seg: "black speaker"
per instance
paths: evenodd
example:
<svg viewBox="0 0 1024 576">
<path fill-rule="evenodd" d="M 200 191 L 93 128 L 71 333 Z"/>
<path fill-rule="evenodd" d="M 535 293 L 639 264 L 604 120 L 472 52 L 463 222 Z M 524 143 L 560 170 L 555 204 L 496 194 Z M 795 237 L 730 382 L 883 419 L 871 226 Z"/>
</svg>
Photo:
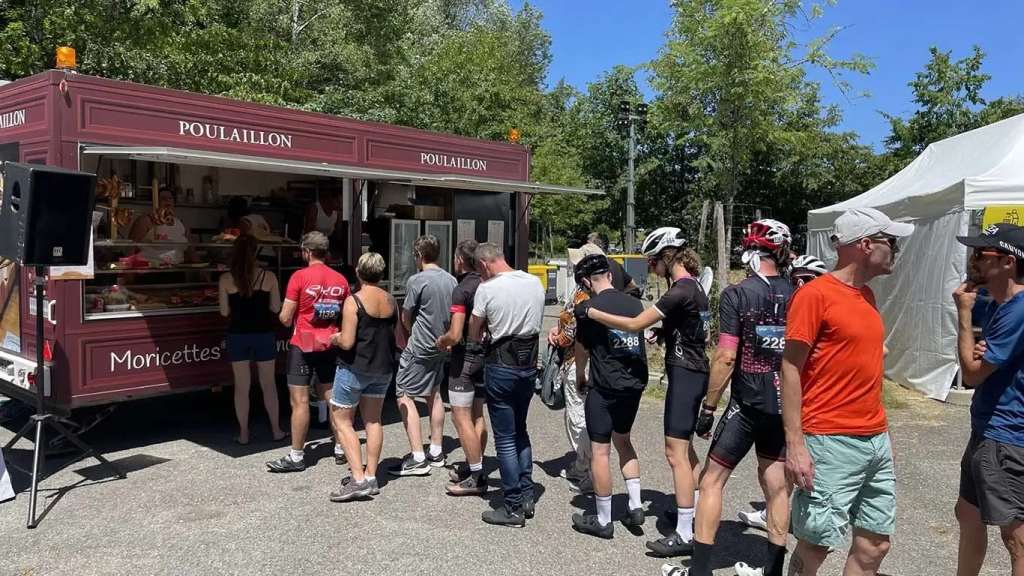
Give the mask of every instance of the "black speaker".
<svg viewBox="0 0 1024 576">
<path fill-rule="evenodd" d="M 88 263 L 89 238 L 92 227 L 92 215 L 96 193 L 96 177 L 92 174 L 41 165 L 7 162 L 3 166 L 3 195 L 0 199 L 0 256 L 26 266 L 82 266 Z"/>
</svg>

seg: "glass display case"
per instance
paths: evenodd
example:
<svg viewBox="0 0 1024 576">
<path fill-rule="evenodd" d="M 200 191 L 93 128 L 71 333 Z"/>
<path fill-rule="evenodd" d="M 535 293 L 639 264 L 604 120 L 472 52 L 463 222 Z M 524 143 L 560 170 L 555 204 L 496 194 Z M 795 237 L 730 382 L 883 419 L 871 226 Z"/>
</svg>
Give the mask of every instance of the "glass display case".
<svg viewBox="0 0 1024 576">
<path fill-rule="evenodd" d="M 392 294 L 399 295 L 405 294 L 408 281 L 411 276 L 417 272 L 413 256 L 413 244 L 420 234 L 421 221 L 396 219 L 391 221 L 391 237 L 389 260 L 389 285 Z"/>
<path fill-rule="evenodd" d="M 424 234 L 435 236 L 439 242 L 439 252 L 438 265 L 449 273 L 453 273 L 452 221 L 426 221 L 424 224 Z"/>
<path fill-rule="evenodd" d="M 83 317 L 84 321 L 151 316 L 208 313 L 218 311 L 218 283 L 221 274 L 228 271 L 233 243 L 185 243 L 165 242 L 137 243 L 129 241 L 96 240 L 94 244 L 94 279 L 82 281 Z M 258 264 L 276 273 L 283 287 L 290 273 L 305 266 L 297 243 L 279 243 L 261 243 L 260 248 L 271 248 L 273 256 L 259 259 Z"/>
</svg>

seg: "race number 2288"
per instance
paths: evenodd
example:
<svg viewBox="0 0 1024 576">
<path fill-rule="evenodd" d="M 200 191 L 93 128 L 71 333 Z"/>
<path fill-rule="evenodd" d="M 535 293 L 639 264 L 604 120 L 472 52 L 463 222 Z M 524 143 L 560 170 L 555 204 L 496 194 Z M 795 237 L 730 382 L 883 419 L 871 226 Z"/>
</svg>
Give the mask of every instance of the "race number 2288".
<svg viewBox="0 0 1024 576">
<path fill-rule="evenodd" d="M 781 326 L 757 326 L 755 329 L 755 352 L 761 355 L 770 356 L 782 356 L 785 346 L 785 327 Z"/>
<path fill-rule="evenodd" d="M 619 330 L 609 330 L 609 343 L 611 348 L 612 356 L 617 358 L 632 357 L 637 357 L 641 355 L 641 336 L 637 333 L 631 333 Z"/>
</svg>

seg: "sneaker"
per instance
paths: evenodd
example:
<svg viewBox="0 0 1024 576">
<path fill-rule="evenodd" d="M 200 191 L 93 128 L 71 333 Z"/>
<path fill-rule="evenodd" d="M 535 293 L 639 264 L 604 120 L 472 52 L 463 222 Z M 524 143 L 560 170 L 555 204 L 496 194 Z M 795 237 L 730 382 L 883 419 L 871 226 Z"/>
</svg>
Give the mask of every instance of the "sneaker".
<svg viewBox="0 0 1024 576">
<path fill-rule="evenodd" d="M 590 495 L 594 494 L 594 488 L 591 476 L 588 474 L 585 478 L 578 483 L 570 485 L 570 490 L 579 494 Z"/>
<path fill-rule="evenodd" d="M 344 465 L 348 464 L 348 460 L 346 454 L 342 453 L 335 452 L 334 455 L 335 465 Z"/>
<path fill-rule="evenodd" d="M 304 459 L 297 461 L 293 460 L 290 454 L 287 454 L 278 460 L 266 463 L 266 465 L 271 472 L 280 473 L 303 471 L 306 467 Z"/>
<path fill-rule="evenodd" d="M 374 479 L 368 480 L 371 490 L 370 495 L 379 495 L 380 491 L 379 484 L 376 478 L 372 478 Z M 351 475 L 342 480 L 343 485 L 348 483 L 352 481 Z"/>
<path fill-rule="evenodd" d="M 738 562 L 734 567 L 737 576 L 764 576 L 764 572 L 763 568 L 754 568 L 743 562 Z"/>
<path fill-rule="evenodd" d="M 470 473 L 468 463 L 462 462 L 452 466 L 449 470 L 449 480 L 453 483 L 459 483 L 469 477 Z"/>
<path fill-rule="evenodd" d="M 645 512 L 643 508 L 630 509 L 623 516 L 621 520 L 624 526 L 631 528 L 637 528 L 643 526 L 645 519 Z"/>
<path fill-rule="evenodd" d="M 436 456 L 431 456 L 428 451 L 425 456 L 425 460 L 430 466 L 435 468 L 444 467 L 446 463 L 446 456 L 442 453 Z"/>
<path fill-rule="evenodd" d="M 479 495 L 485 494 L 488 488 L 487 483 L 487 479 L 482 472 L 476 472 L 469 475 L 461 481 L 447 484 L 445 487 L 446 492 L 450 495 L 456 496 Z"/>
<path fill-rule="evenodd" d="M 693 554 L 693 541 L 685 542 L 678 533 L 674 532 L 658 540 L 646 542 L 646 547 L 657 557 L 667 558 L 672 557 L 687 556 Z"/>
<path fill-rule="evenodd" d="M 688 576 L 689 574 L 688 568 L 680 566 L 674 566 L 667 564 L 663 564 L 661 572 L 662 572 L 662 576 Z"/>
<path fill-rule="evenodd" d="M 766 530 L 766 510 L 756 511 L 751 512 L 743 511 L 738 512 L 738 517 L 742 523 L 748 526 L 762 530 Z"/>
<path fill-rule="evenodd" d="M 525 526 L 525 517 L 522 510 L 511 510 L 506 506 L 497 509 L 483 512 L 481 516 L 483 521 L 488 524 L 494 525 L 520 528 Z"/>
<path fill-rule="evenodd" d="M 388 470 L 390 474 L 398 476 L 424 476 L 430 474 L 430 466 L 426 460 L 417 462 L 411 454 L 404 459 L 402 463 L 393 467 Z"/>
<path fill-rule="evenodd" d="M 606 539 L 611 539 L 614 534 L 614 524 L 610 522 L 606 525 L 602 526 L 598 521 L 597 515 L 590 515 L 574 514 L 572 517 L 573 528 L 582 533 Z"/>
<path fill-rule="evenodd" d="M 578 461 L 574 461 L 568 468 L 560 471 L 560 476 L 565 479 L 574 484 L 577 484 L 582 481 L 585 477 L 589 475 L 589 466 L 581 466 Z"/>
<path fill-rule="evenodd" d="M 523 497 L 522 508 L 524 515 L 525 519 L 532 519 L 535 514 L 535 501 L 532 494 L 528 496 L 524 495 Z"/>
<path fill-rule="evenodd" d="M 364 479 L 362 482 L 357 482 L 349 477 L 342 481 L 339 489 L 331 493 L 329 497 L 332 502 L 345 502 L 368 497 L 372 494 L 373 490 L 371 483 Z"/>
</svg>

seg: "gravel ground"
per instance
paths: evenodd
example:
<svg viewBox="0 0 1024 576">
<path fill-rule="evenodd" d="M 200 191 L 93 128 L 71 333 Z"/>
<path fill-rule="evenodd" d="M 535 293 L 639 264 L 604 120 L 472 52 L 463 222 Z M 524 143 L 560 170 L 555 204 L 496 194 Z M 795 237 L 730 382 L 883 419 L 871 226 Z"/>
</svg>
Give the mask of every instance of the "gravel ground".
<svg viewBox="0 0 1024 576">
<path fill-rule="evenodd" d="M 253 444 L 239 447 L 231 441 L 235 430 L 229 393 L 208 393 L 127 403 L 85 438 L 130 472 L 125 480 L 109 479 L 94 460 L 79 462 L 43 481 L 40 507 L 53 506 L 37 530 L 26 531 L 27 492 L 0 507 L 0 574 L 274 574 L 299 571 L 308 574 L 556 574 L 561 573 L 655 575 L 664 561 L 646 556 L 644 543 L 667 529 L 655 520 L 670 503 L 671 477 L 663 456 L 660 406 L 655 400 L 643 404 L 634 432 L 642 467 L 643 497 L 649 514 L 641 536 L 631 534 L 619 524 L 611 542 L 583 536 L 570 529 L 570 516 L 581 509 L 593 510 L 593 499 L 574 495 L 557 473 L 566 463 L 567 444 L 562 417 L 535 401 L 529 418 L 539 493 L 537 516 L 521 531 L 482 524 L 479 513 L 500 502 L 497 471 L 492 474 L 491 491 L 486 497 L 453 498 L 444 494 L 445 470 L 437 470 L 429 477 L 389 479 L 379 473 L 383 492 L 372 501 L 334 505 L 326 498 L 348 469 L 334 465 L 326 430 L 312 430 L 313 449 L 307 449 L 307 461 L 316 461 L 303 473 L 280 475 L 267 473 L 264 463 L 283 454 L 284 444 L 272 445 L 259 402 L 254 403 Z M 940 404 L 902 391 L 903 408 L 889 411 L 899 477 L 898 533 L 882 572 L 892 575 L 954 574 L 957 532 L 952 512 L 958 481 L 958 461 L 969 431 L 966 409 Z M 734 562 L 758 563 L 763 553 L 763 533 L 738 524 L 735 513 L 761 500 L 752 458 L 735 471 L 726 491 L 724 517 L 714 561 L 716 575 L 731 574 Z M 386 412 L 384 470 L 409 450 L 394 408 Z M 996 534 L 985 574 L 1007 573 L 1005 552 Z M 31 445 L 23 441 L 6 455 L 9 465 L 30 468 Z M 621 478 L 617 478 L 614 515 L 627 507 Z M 832 556 L 821 574 L 840 574 L 843 553 Z M 446 441 L 451 461 L 463 459 L 456 440 Z M 27 479 L 15 470 L 16 489 L 25 490 Z M 0 441 L 7 442 L 13 432 L 0 429 Z M 698 452 L 706 453 L 707 443 L 698 439 Z M 486 467 L 493 470 L 497 463 L 488 456 Z M 445 434 L 456 436 L 449 421 Z"/>
</svg>

